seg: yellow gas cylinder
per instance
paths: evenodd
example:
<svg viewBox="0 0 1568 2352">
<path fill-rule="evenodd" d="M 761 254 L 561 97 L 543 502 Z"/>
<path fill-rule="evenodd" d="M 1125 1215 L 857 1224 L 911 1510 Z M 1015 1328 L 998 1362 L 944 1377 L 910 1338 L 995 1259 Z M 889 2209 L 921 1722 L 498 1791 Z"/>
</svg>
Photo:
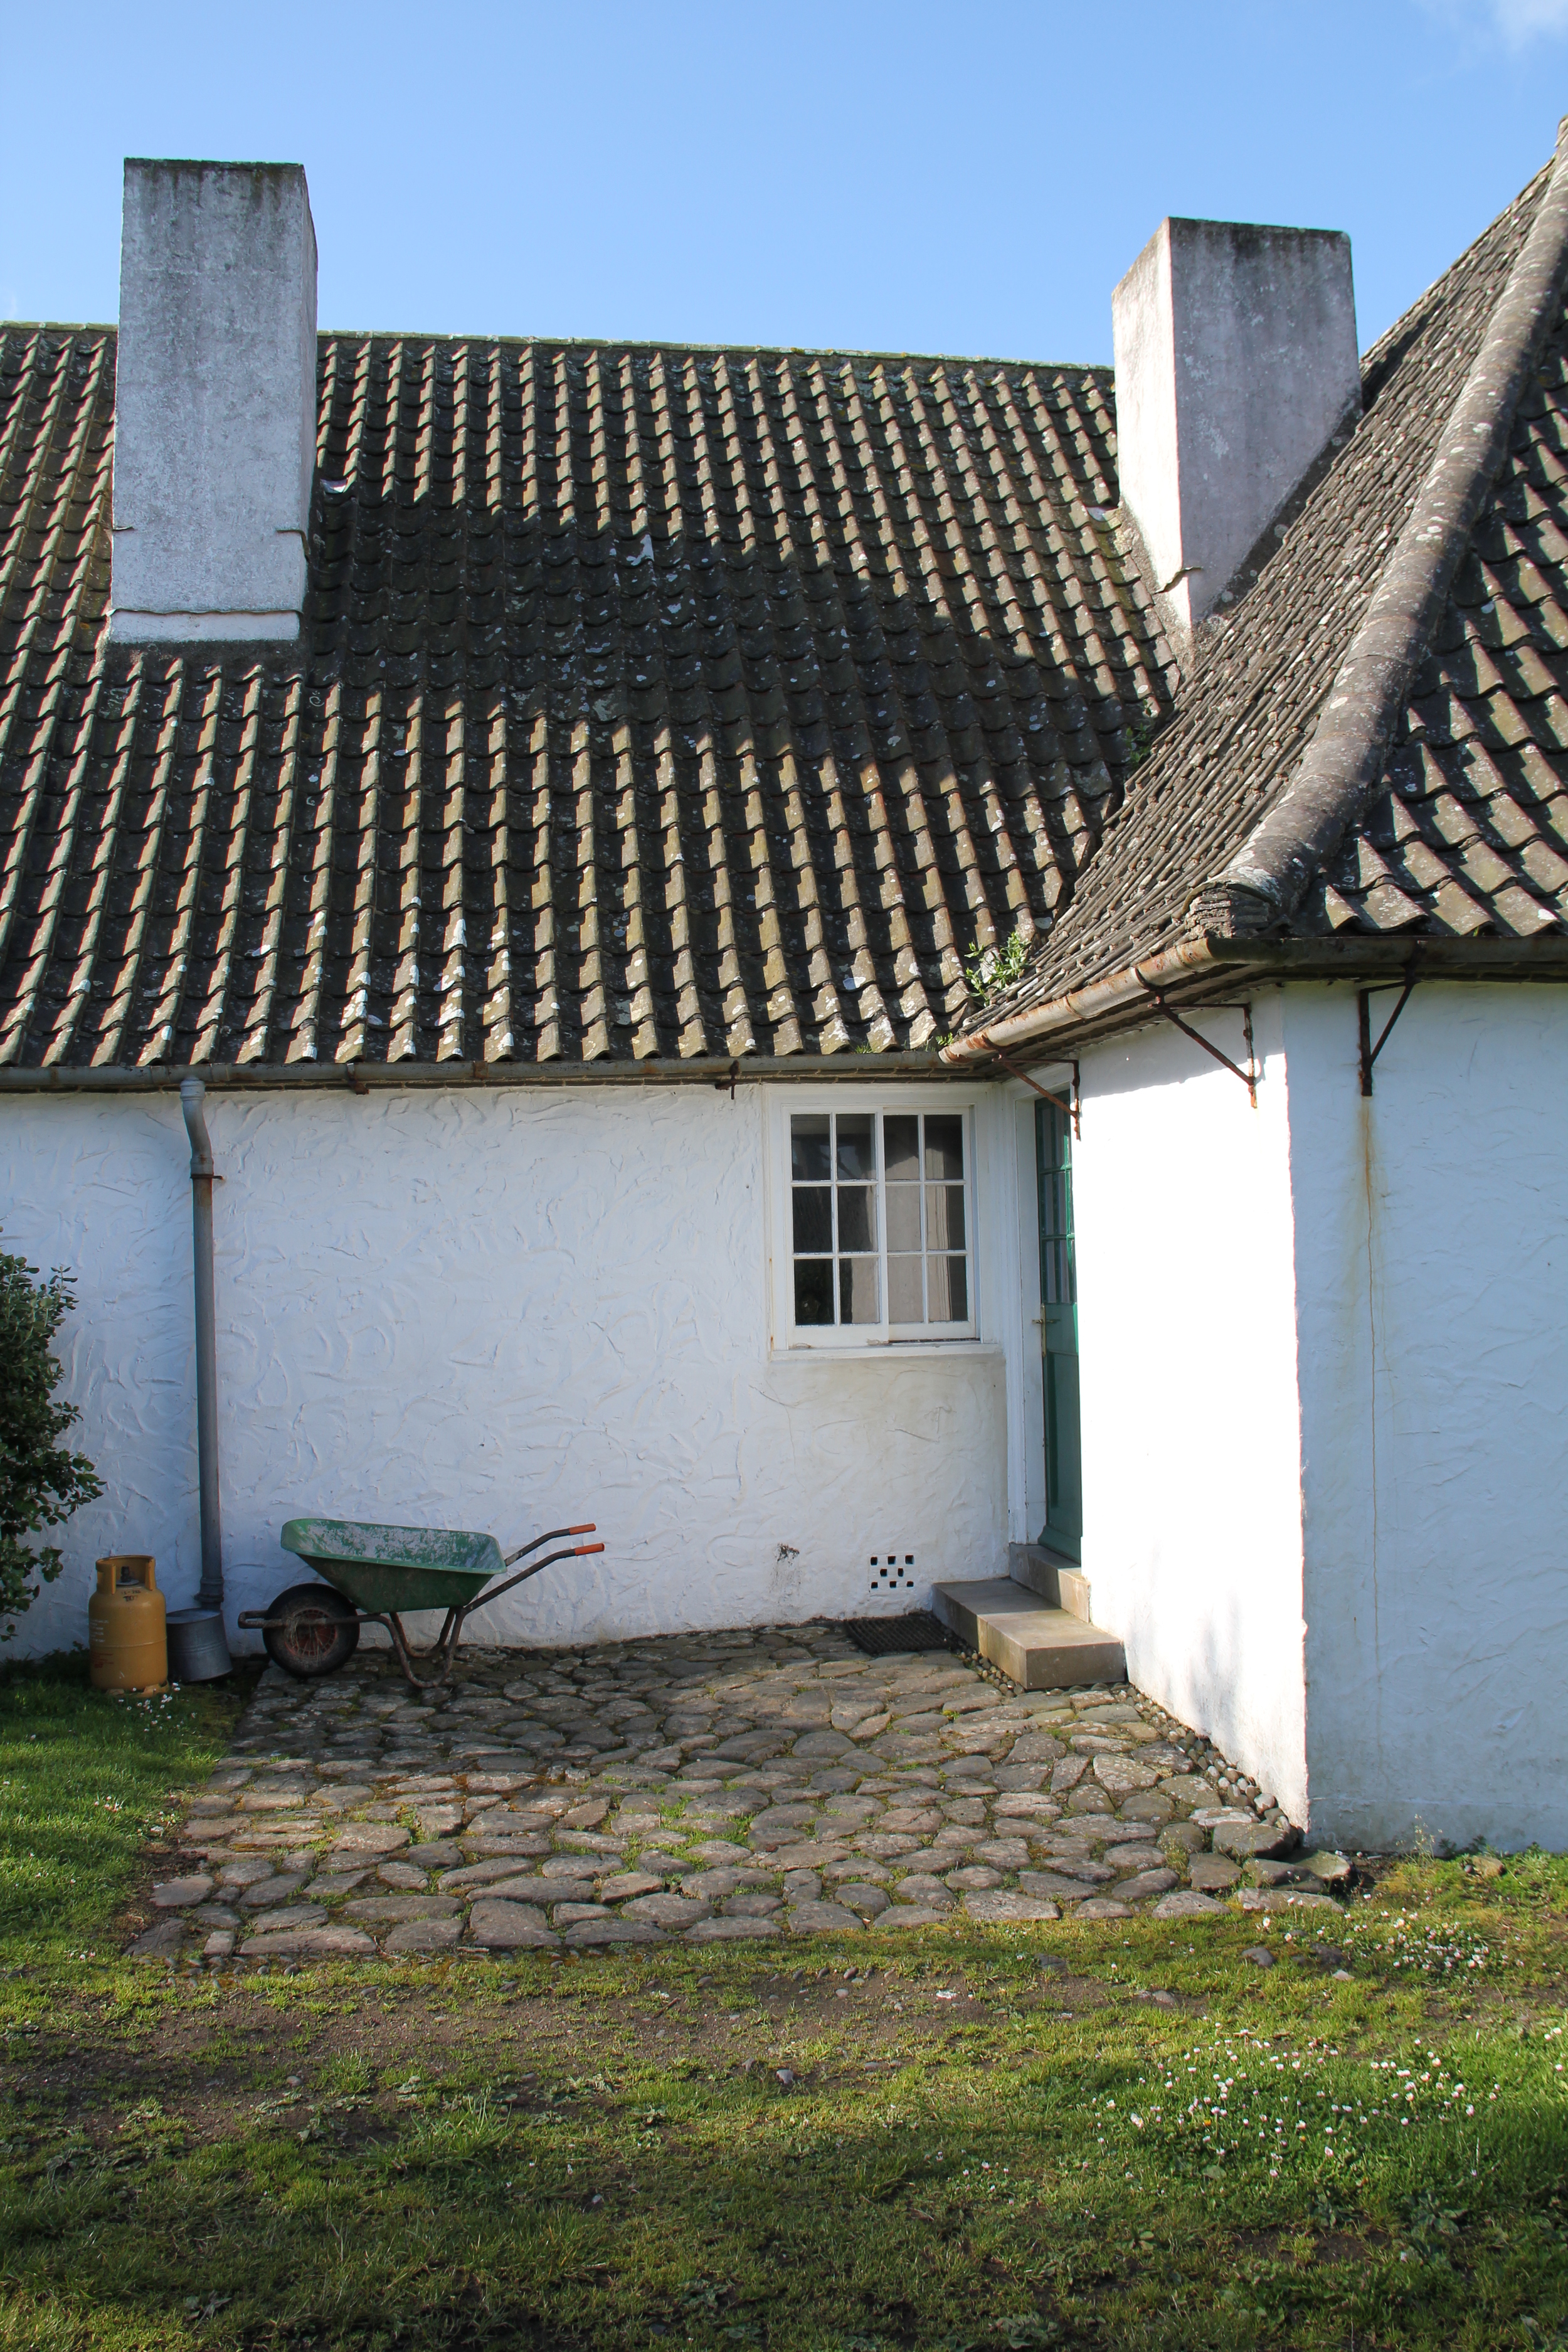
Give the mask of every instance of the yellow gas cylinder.
<svg viewBox="0 0 1568 2352">
<path fill-rule="evenodd" d="M 89 1601 L 90 1681 L 96 1688 L 110 1691 L 152 1689 L 162 1686 L 168 1678 L 164 1597 L 156 1590 L 153 1556 L 122 1554 L 97 1560 L 98 1589 Z"/>
</svg>

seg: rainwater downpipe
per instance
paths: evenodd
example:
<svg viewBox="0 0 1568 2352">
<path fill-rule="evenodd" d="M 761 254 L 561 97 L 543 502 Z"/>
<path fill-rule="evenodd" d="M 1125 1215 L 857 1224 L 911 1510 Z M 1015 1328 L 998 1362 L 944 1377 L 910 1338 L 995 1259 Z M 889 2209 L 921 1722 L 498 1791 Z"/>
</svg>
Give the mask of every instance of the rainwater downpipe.
<svg viewBox="0 0 1568 2352">
<path fill-rule="evenodd" d="M 199 1495 L 202 1565 L 198 1605 L 221 1611 L 224 1598 L 218 1457 L 213 1231 L 213 1157 L 204 1113 L 205 1084 L 196 1077 L 185 1077 L 180 1085 L 181 1106 L 191 1143 Z"/>
</svg>

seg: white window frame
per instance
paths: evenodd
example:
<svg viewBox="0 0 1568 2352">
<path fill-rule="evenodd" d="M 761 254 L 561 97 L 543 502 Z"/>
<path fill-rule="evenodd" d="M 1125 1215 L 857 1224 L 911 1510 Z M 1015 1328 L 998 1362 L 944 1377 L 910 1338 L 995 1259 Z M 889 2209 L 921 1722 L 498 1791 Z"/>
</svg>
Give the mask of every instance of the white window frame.
<svg viewBox="0 0 1568 2352">
<path fill-rule="evenodd" d="M 786 1350 L 858 1353 L 875 1349 L 932 1349 L 966 1345 L 973 1348 L 979 1339 L 980 1233 L 976 1095 L 950 1087 L 876 1087 L 842 1083 L 828 1086 L 769 1088 L 766 1108 L 766 1142 L 769 1187 L 770 1292 L 774 1348 Z M 963 1125 L 966 1270 L 969 1314 L 964 1321 L 941 1324 L 795 1325 L 795 1317 L 791 1134 L 792 1116 L 829 1112 L 892 1115 L 934 1112 L 961 1116 Z M 886 1180 L 883 1169 L 880 1118 L 875 1127 L 878 1160 L 876 1188 L 879 1297 L 885 1313 L 888 1298 Z"/>
</svg>

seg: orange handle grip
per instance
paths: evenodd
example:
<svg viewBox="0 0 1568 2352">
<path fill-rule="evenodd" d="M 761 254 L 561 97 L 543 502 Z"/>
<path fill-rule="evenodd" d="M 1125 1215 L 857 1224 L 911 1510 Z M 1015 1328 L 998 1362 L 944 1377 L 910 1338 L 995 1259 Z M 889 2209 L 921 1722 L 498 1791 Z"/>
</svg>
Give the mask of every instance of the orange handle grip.
<svg viewBox="0 0 1568 2352">
<path fill-rule="evenodd" d="M 601 1542 L 590 1545 L 576 1547 L 574 1556 L 584 1556 L 592 1554 L 602 1553 L 605 1549 L 605 1544 Z"/>
<path fill-rule="evenodd" d="M 573 1533 L 592 1533 L 596 1532 L 595 1523 L 584 1523 L 579 1526 L 568 1528 L 564 1532 Z"/>
</svg>

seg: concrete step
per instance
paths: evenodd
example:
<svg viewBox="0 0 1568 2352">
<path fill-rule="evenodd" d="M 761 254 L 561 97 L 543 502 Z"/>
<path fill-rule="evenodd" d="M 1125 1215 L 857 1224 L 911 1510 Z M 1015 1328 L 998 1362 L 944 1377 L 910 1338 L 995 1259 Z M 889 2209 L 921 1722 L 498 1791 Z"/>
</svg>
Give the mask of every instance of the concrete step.
<svg viewBox="0 0 1568 2352">
<path fill-rule="evenodd" d="M 1040 1545 L 1030 1543 L 1010 1543 L 1008 1547 L 1008 1570 L 1011 1580 L 1026 1587 L 1044 1600 L 1048 1606 L 1060 1608 L 1087 1623 L 1092 1623 L 1089 1582 L 1077 1566 Z"/>
<path fill-rule="evenodd" d="M 1084 1622 L 1066 1609 L 1047 1605 L 1038 1595 L 1007 1577 L 934 1586 L 934 1612 L 963 1641 L 1026 1689 L 1046 1689 L 1125 1679 L 1125 1654 L 1120 1638 Z"/>
</svg>

